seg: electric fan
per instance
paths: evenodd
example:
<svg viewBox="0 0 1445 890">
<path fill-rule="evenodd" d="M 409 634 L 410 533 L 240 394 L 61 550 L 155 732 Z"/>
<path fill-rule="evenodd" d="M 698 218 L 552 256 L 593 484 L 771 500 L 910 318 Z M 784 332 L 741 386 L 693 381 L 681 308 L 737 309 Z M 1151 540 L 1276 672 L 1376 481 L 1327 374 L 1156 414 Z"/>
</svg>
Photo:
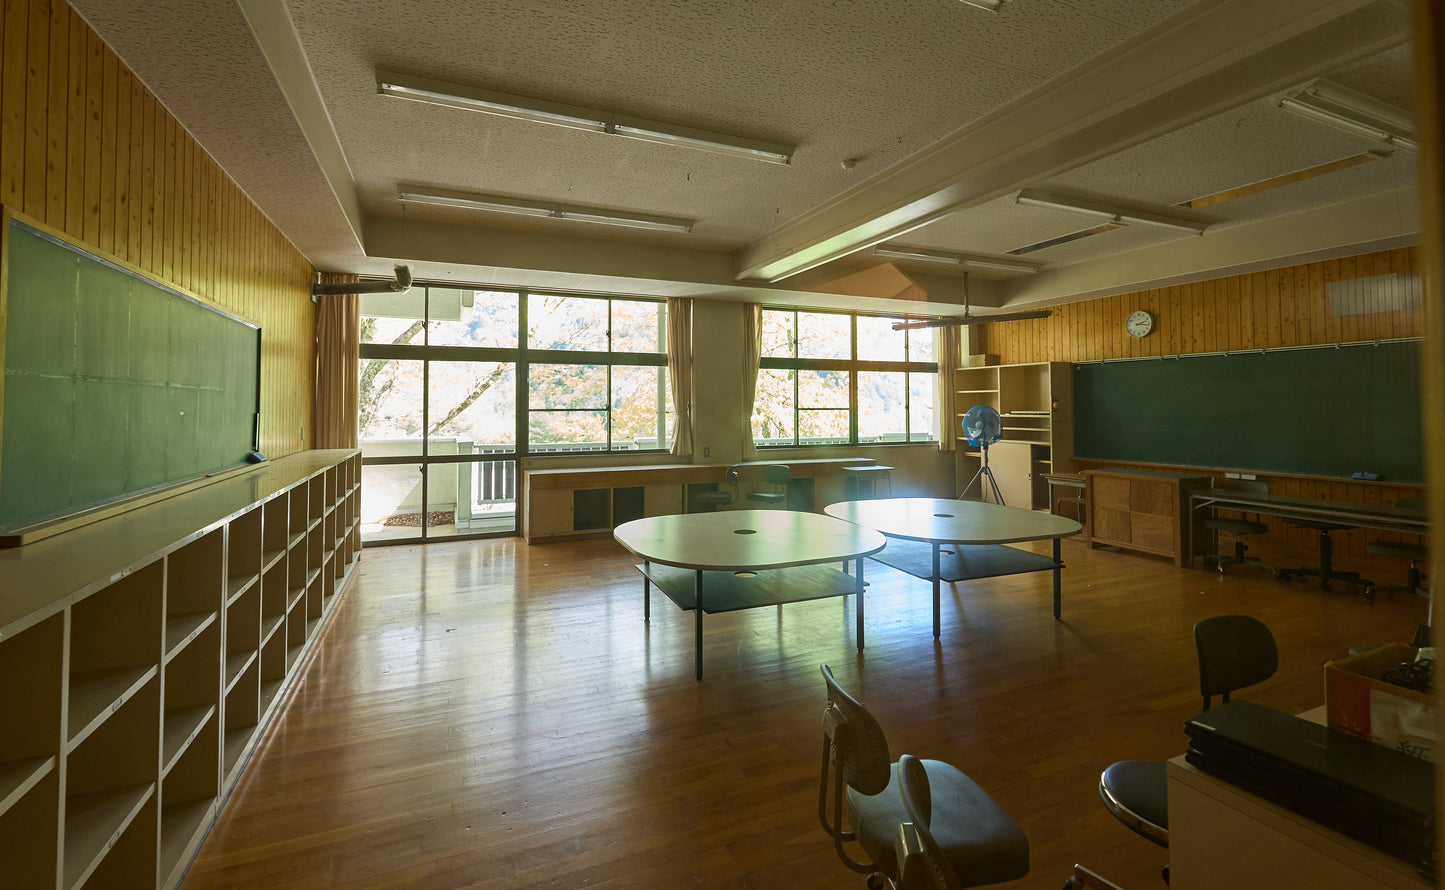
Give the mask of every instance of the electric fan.
<svg viewBox="0 0 1445 890">
<path fill-rule="evenodd" d="M 998 504 L 1003 505 L 1004 501 L 988 463 L 988 450 L 990 445 L 1002 438 L 1002 424 L 1000 416 L 996 410 L 987 405 L 976 405 L 968 410 L 962 420 L 963 433 L 968 444 L 982 449 L 981 466 L 975 475 L 963 489 L 960 497 L 964 496 L 981 477 L 986 477 Z M 980 500 L 986 500 L 986 492 L 980 481 Z"/>
</svg>

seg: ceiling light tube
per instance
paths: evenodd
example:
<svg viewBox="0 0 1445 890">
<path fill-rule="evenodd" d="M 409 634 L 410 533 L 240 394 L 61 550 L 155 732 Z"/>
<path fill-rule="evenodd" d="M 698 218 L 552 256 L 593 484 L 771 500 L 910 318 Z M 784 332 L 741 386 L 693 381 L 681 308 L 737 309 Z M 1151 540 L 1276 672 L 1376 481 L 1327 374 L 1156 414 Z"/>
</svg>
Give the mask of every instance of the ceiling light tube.
<svg viewBox="0 0 1445 890">
<path fill-rule="evenodd" d="M 960 0 L 963 4 L 991 12 L 998 12 L 1002 5 L 1003 0 Z"/>
<path fill-rule="evenodd" d="M 1418 151 L 1413 120 L 1400 109 L 1369 96 L 1318 78 L 1279 100 L 1278 106 L 1295 114 L 1393 146 L 1412 151 Z"/>
<path fill-rule="evenodd" d="M 1017 204 L 1065 211 L 1107 220 L 1118 225 L 1136 225 L 1158 228 L 1202 236 L 1208 225 L 1187 219 L 1120 208 L 1038 190 L 1024 189 L 1016 197 Z"/>
<path fill-rule="evenodd" d="M 377 91 L 382 95 L 490 114 L 509 118 L 615 135 L 657 143 L 698 149 L 781 165 L 789 165 L 795 148 L 790 146 L 573 106 L 378 70 L 376 74 Z"/>
<path fill-rule="evenodd" d="M 885 244 L 874 247 L 873 254 L 878 257 L 961 266 L 976 269 L 1025 274 L 1034 274 L 1040 271 L 1042 264 L 1033 262 L 1012 260 L 988 256 L 930 250 L 922 248 L 913 248 L 900 245 L 892 246 Z"/>
<path fill-rule="evenodd" d="M 441 190 L 404 186 L 398 190 L 398 199 L 405 202 L 505 213 L 540 218 L 552 218 L 651 230 L 691 233 L 695 220 L 646 214 L 616 212 L 602 209 L 524 201 L 497 196 L 479 195 Z"/>
<path fill-rule="evenodd" d="M 451 84 L 377 70 L 376 75 L 378 92 L 384 95 L 511 118 L 597 132 L 606 132 L 607 122 L 599 113 L 578 107 L 515 96 L 482 89 Z"/>
</svg>

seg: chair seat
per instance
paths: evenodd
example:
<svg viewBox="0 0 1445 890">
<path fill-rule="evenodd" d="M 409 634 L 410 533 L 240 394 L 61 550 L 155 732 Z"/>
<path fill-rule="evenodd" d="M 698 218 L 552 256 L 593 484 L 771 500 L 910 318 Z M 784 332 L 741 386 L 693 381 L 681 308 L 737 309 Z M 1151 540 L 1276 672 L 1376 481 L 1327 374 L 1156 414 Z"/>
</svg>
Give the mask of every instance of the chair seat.
<svg viewBox="0 0 1445 890">
<path fill-rule="evenodd" d="M 932 799 L 931 834 L 959 877 L 962 886 L 975 886 L 1016 879 L 1027 874 L 1029 861 L 1028 840 L 1020 826 L 983 789 L 957 768 L 937 760 L 923 760 Z M 875 795 L 863 795 L 849 787 L 847 794 L 850 824 L 861 827 L 859 841 L 876 867 L 886 874 L 896 874 L 895 844 L 900 823 L 910 821 L 905 810 L 895 762 L 887 788 Z"/>
<path fill-rule="evenodd" d="M 1201 524 L 1205 528 L 1237 534 L 1263 534 L 1268 532 L 1269 528 L 1265 523 L 1251 520 L 1226 518 L 1207 518 Z"/>
<path fill-rule="evenodd" d="M 1290 525 L 1301 528 L 1308 528 L 1324 532 L 1329 532 L 1348 529 L 1353 526 L 1324 520 L 1318 520 L 1298 518 L 1292 518 L 1285 521 Z"/>
<path fill-rule="evenodd" d="M 732 496 L 730 492 L 722 491 L 708 491 L 696 494 L 695 498 L 697 502 L 705 504 L 729 504 L 732 500 Z"/>
<path fill-rule="evenodd" d="M 1429 548 L 1423 545 L 1413 543 L 1386 541 L 1375 541 L 1367 544 L 1366 549 L 1370 554 L 1382 555 L 1408 561 L 1426 561 L 1429 557 Z"/>
<path fill-rule="evenodd" d="M 1099 786 L 1100 794 L 1107 808 L 1118 818 L 1142 836 L 1162 846 L 1167 846 L 1168 827 L 1167 780 L 1166 766 L 1163 762 L 1131 760 L 1112 764 L 1103 771 Z"/>
<path fill-rule="evenodd" d="M 746 495 L 747 500 L 766 503 L 783 503 L 786 498 L 786 493 L 752 492 Z"/>
</svg>

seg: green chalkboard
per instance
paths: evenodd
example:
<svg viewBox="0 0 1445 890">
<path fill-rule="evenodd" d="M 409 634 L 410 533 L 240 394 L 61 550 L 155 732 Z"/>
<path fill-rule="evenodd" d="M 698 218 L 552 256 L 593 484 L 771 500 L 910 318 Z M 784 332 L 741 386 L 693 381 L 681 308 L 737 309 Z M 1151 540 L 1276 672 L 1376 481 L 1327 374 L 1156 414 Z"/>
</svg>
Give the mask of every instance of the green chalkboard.
<svg viewBox="0 0 1445 890">
<path fill-rule="evenodd" d="M 1386 343 L 1075 365 L 1073 374 L 1075 453 L 1079 458 L 1340 477 L 1368 471 L 1387 481 L 1421 483 L 1424 477 L 1419 378 L 1420 341 L 1394 341 Z"/>
<path fill-rule="evenodd" d="M 243 464 L 254 445 L 259 402 L 260 328 L 198 303 L 194 299 L 12 218 L 8 221 L 5 266 L 3 416 L 0 429 L 0 532 L 59 518 Z"/>
</svg>

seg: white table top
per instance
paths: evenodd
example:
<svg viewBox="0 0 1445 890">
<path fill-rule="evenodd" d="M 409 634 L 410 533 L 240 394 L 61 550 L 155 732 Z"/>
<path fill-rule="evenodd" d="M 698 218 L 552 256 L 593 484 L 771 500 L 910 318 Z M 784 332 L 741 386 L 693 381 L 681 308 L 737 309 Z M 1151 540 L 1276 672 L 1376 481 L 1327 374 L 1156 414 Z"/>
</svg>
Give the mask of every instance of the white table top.
<svg viewBox="0 0 1445 890">
<path fill-rule="evenodd" d="M 661 564 L 711 571 L 757 570 L 837 561 L 870 555 L 882 549 L 887 542 L 882 535 L 870 528 L 812 513 L 778 510 L 735 510 L 706 513 L 650 517 L 625 523 L 614 529 L 614 538 L 634 555 Z"/>
<path fill-rule="evenodd" d="M 827 515 L 876 529 L 890 536 L 927 542 L 965 544 L 1002 544 L 1067 537 L 1080 533 L 1083 527 L 1079 522 L 1048 513 L 975 501 L 925 498 L 895 498 L 839 502 L 824 508 Z"/>
</svg>

